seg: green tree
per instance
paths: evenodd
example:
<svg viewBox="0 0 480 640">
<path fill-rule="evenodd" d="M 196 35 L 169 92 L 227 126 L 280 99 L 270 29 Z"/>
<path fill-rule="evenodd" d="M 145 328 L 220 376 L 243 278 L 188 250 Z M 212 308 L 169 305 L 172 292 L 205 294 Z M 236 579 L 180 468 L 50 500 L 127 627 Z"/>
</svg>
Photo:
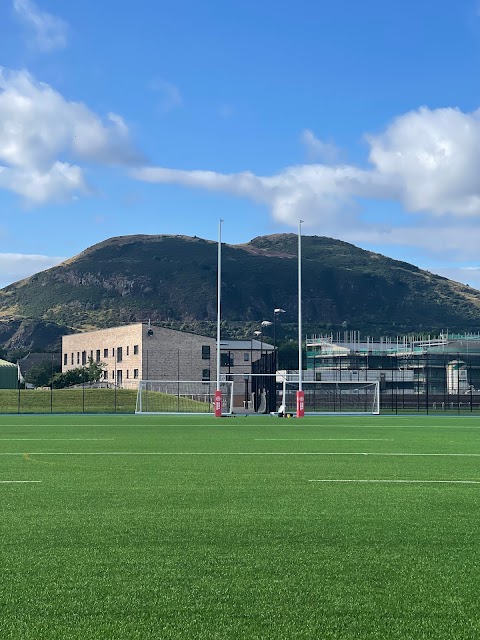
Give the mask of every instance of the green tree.
<svg viewBox="0 0 480 640">
<path fill-rule="evenodd" d="M 103 376 L 103 372 L 106 365 L 103 363 L 95 363 L 92 358 L 89 358 L 88 366 L 71 369 L 63 373 L 59 373 L 54 376 L 53 383 L 53 388 L 63 388 L 75 385 L 98 382 Z"/>
<path fill-rule="evenodd" d="M 289 341 L 278 346 L 278 368 L 284 370 L 298 370 L 298 342 L 293 341 Z M 306 369 L 306 353 L 304 348 L 302 352 L 303 368 Z"/>
<path fill-rule="evenodd" d="M 103 377 L 103 373 L 106 367 L 105 363 L 101 362 L 95 362 L 92 357 L 89 357 L 88 365 L 87 370 L 88 382 L 99 382 Z"/>
<path fill-rule="evenodd" d="M 59 364 L 53 364 L 53 367 L 51 361 L 46 360 L 31 368 L 29 372 L 25 376 L 25 382 L 33 385 L 36 387 L 41 387 L 50 386 L 52 380 L 52 376 L 59 372 Z"/>
</svg>

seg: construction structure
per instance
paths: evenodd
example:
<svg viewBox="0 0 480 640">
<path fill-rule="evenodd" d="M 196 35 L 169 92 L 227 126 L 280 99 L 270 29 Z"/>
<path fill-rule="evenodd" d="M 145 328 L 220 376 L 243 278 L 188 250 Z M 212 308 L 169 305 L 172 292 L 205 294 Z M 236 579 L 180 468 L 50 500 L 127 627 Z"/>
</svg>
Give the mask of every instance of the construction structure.
<svg viewBox="0 0 480 640">
<path fill-rule="evenodd" d="M 383 408 L 419 408 L 421 404 L 434 409 L 460 407 L 472 409 L 480 407 L 480 334 L 451 334 L 444 332 L 437 336 L 409 335 L 376 339 L 369 337 L 363 338 L 358 331 L 349 331 L 342 334 L 313 336 L 306 340 L 306 351 L 307 371 L 309 378 L 316 381 L 379 381 Z"/>
</svg>

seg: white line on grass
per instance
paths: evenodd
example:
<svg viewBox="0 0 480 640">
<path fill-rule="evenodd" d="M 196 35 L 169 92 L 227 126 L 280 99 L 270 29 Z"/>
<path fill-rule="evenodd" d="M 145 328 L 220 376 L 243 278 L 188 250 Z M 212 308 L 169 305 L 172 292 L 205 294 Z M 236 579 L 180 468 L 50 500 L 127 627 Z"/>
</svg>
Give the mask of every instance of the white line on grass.
<svg viewBox="0 0 480 640">
<path fill-rule="evenodd" d="M 83 441 L 114 441 L 114 438 L 0 438 L 0 441 Z"/>
<path fill-rule="evenodd" d="M 301 442 L 308 441 L 390 441 L 394 441 L 393 439 L 379 438 L 260 438 L 256 438 L 255 441 L 297 441 Z"/>
<path fill-rule="evenodd" d="M 18 480 L 0 480 L 0 484 L 19 484 L 36 483 L 40 483 L 43 481 L 38 481 Z"/>
<path fill-rule="evenodd" d="M 470 480 L 428 480 L 406 479 L 313 479 L 307 481 L 314 483 L 381 483 L 394 484 L 480 484 L 480 481 Z"/>
<path fill-rule="evenodd" d="M 123 452 L 118 452 L 8 452 L 0 452 L 0 456 L 25 456 L 23 455 L 36 456 L 365 456 L 388 457 L 480 457 L 480 453 L 418 453 L 352 452 Z"/>
</svg>

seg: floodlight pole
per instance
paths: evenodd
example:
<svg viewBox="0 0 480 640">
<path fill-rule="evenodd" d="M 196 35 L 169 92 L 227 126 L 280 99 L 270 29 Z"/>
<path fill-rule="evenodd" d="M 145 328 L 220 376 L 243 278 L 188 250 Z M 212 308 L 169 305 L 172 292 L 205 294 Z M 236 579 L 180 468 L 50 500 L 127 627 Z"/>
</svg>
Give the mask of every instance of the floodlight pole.
<svg viewBox="0 0 480 640">
<path fill-rule="evenodd" d="M 298 370 L 298 377 L 297 406 L 296 417 L 300 418 L 304 417 L 304 394 L 302 382 L 302 369 L 303 365 L 302 360 L 302 285 L 301 262 L 301 225 L 304 220 L 299 220 L 298 229 Z"/>
<path fill-rule="evenodd" d="M 222 417 L 222 399 L 220 387 L 220 351 L 221 317 L 221 242 L 222 226 L 223 220 L 220 218 L 218 229 L 218 240 L 217 263 L 217 333 L 216 356 L 216 386 L 214 406 L 215 417 Z"/>
</svg>

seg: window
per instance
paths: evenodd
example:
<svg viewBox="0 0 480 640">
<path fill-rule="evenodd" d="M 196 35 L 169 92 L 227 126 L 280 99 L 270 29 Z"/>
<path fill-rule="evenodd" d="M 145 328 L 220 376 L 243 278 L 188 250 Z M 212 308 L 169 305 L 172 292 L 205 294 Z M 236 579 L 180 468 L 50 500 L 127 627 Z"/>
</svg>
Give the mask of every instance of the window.
<svg viewBox="0 0 480 640">
<path fill-rule="evenodd" d="M 126 370 L 126 378 L 129 379 L 129 370 Z"/>
<path fill-rule="evenodd" d="M 80 364 L 80 352 L 77 352 L 77 364 Z"/>
<path fill-rule="evenodd" d="M 123 348 L 121 347 L 117 347 L 117 362 L 122 362 L 123 356 Z"/>
<path fill-rule="evenodd" d="M 126 349 L 126 355 L 129 356 L 129 346 L 127 346 Z"/>
<path fill-rule="evenodd" d="M 98 348 L 96 351 L 96 362 L 99 363 L 100 361 L 100 351 Z"/>
<path fill-rule="evenodd" d="M 202 359 L 205 360 L 209 360 L 211 356 L 210 355 L 210 346 L 208 345 L 202 345 Z"/>
<path fill-rule="evenodd" d="M 134 355 L 138 355 L 139 353 L 139 347 L 138 345 L 134 345 Z"/>
<path fill-rule="evenodd" d="M 82 351 L 82 366 L 85 366 L 87 363 L 87 353 L 86 351 Z"/>
<path fill-rule="evenodd" d="M 228 353 L 221 353 L 220 356 L 220 365 L 223 367 L 233 366 L 234 362 L 233 361 L 233 356 L 230 352 Z"/>
<path fill-rule="evenodd" d="M 249 362 L 250 358 L 250 354 L 248 352 L 244 352 L 244 362 Z"/>
<path fill-rule="evenodd" d="M 115 379 L 115 371 L 112 371 L 112 379 Z"/>
<path fill-rule="evenodd" d="M 93 361 L 93 349 L 92 351 L 91 349 L 89 358 Z"/>
<path fill-rule="evenodd" d="M 108 373 L 105 369 L 105 371 L 103 371 L 103 378 L 106 379 L 108 378 Z"/>
<path fill-rule="evenodd" d="M 66 352 L 64 355 L 64 365 L 67 365 L 68 363 L 68 355 Z"/>
<path fill-rule="evenodd" d="M 202 381 L 210 381 L 210 369 L 203 369 L 202 372 Z"/>
<path fill-rule="evenodd" d="M 138 379 L 138 374 L 139 370 L 138 369 L 134 369 L 134 376 L 132 376 L 136 379 Z"/>
<path fill-rule="evenodd" d="M 112 357 L 115 357 L 115 348 L 112 348 Z"/>
<path fill-rule="evenodd" d="M 108 358 L 108 349 L 104 348 L 103 352 L 103 356 L 104 358 Z"/>
</svg>

